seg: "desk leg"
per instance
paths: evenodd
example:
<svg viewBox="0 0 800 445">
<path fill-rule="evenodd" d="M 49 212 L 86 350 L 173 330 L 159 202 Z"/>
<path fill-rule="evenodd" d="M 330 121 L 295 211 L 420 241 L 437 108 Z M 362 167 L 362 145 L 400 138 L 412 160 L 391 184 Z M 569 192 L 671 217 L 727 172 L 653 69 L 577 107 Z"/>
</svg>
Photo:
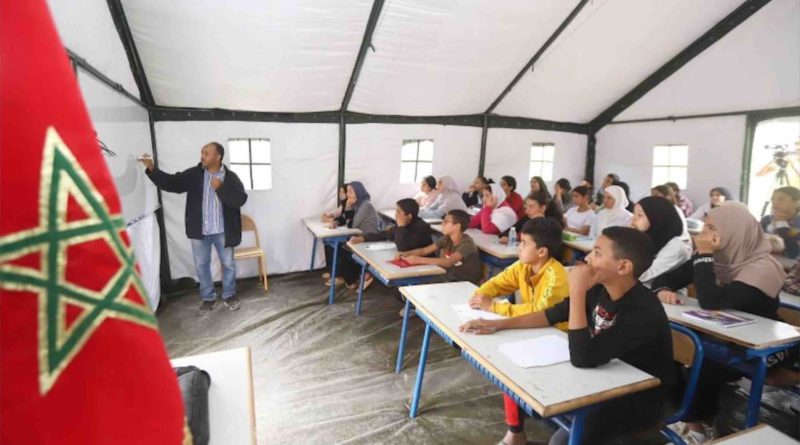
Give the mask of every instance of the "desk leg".
<svg viewBox="0 0 800 445">
<path fill-rule="evenodd" d="M 317 237 L 313 238 L 312 250 L 310 270 L 314 270 L 315 256 L 316 251 L 317 247 L 317 241 L 318 243 Z"/>
<path fill-rule="evenodd" d="M 333 263 L 331 269 L 331 284 L 329 294 L 329 305 L 333 304 L 334 300 L 335 288 L 336 277 L 338 261 L 339 241 L 334 241 L 333 244 L 334 251 L 333 252 L 332 259 Z"/>
<path fill-rule="evenodd" d="M 582 442 L 582 438 L 584 431 L 585 421 L 587 409 L 581 409 L 576 411 L 573 419 L 570 431 L 569 440 L 569 445 L 580 445 Z"/>
<path fill-rule="evenodd" d="M 755 374 L 753 376 L 751 383 L 750 393 L 746 409 L 745 428 L 750 428 L 754 426 L 758 423 L 762 392 L 767 370 L 766 357 L 760 357 L 756 366 Z"/>
<path fill-rule="evenodd" d="M 359 290 L 355 310 L 356 315 L 360 315 L 364 288 L 364 283 L 366 268 L 366 262 L 362 266 L 360 275 Z"/>
<path fill-rule="evenodd" d="M 418 366 L 418 370 L 413 393 L 410 411 L 410 418 L 416 418 L 417 414 L 422 385 L 427 358 L 430 339 L 431 328 L 430 324 L 426 324 L 420 357 Z"/>
<path fill-rule="evenodd" d="M 398 353 L 396 363 L 396 373 L 400 373 L 403 365 L 404 353 L 405 346 L 407 334 L 407 329 L 408 321 L 410 314 L 410 309 L 411 305 L 410 301 L 406 299 L 400 339 Z"/>
</svg>

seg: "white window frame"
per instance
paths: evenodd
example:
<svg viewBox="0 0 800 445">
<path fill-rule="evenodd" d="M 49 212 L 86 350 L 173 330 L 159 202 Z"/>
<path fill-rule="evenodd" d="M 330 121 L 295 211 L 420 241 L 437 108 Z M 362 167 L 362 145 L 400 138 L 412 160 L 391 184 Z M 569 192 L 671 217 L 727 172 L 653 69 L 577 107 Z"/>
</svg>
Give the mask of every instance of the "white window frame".
<svg viewBox="0 0 800 445">
<path fill-rule="evenodd" d="M 661 144 L 653 146 L 653 152 L 651 176 L 651 187 L 665 184 L 667 182 L 675 182 L 683 190 L 687 189 L 688 178 L 689 148 L 689 144 Z M 668 152 L 668 159 L 667 163 L 657 163 L 656 158 L 656 150 L 666 148 Z M 686 152 L 685 164 L 677 160 L 673 160 L 674 152 L 675 148 L 685 148 Z M 667 177 L 665 181 L 656 181 L 656 168 L 667 168 Z M 683 170 L 683 174 L 684 182 L 680 181 L 680 176 L 675 177 L 673 172 Z"/>
<path fill-rule="evenodd" d="M 401 154 L 401 173 L 403 164 L 414 164 L 414 179 L 411 183 L 416 183 L 422 180 L 424 178 L 419 176 L 419 164 L 431 164 L 431 173 L 433 170 L 433 159 L 430 160 L 420 160 L 420 143 L 429 141 L 434 146 L 431 150 L 435 150 L 434 139 L 406 139 L 402 141 L 401 152 L 402 154 L 402 148 L 411 143 L 416 143 L 416 152 L 414 160 L 403 160 Z M 401 176 L 401 183 L 408 183 L 402 181 L 403 178 Z M 431 157 L 433 158 L 433 152 Z"/>
<path fill-rule="evenodd" d="M 228 166 L 247 166 L 250 171 L 250 180 L 248 184 L 242 181 L 245 191 L 251 191 L 272 190 L 272 171 L 271 140 L 268 138 L 262 138 L 256 137 L 254 138 L 228 138 L 229 148 L 231 141 L 248 141 L 248 162 L 236 162 L 230 161 Z M 253 165 L 260 166 L 268 166 L 270 171 L 270 188 L 264 188 L 254 189 L 253 171 Z M 269 157 L 270 161 L 269 163 L 259 162 L 253 162 L 252 147 L 252 141 L 266 141 L 269 146 Z"/>
<path fill-rule="evenodd" d="M 533 142 L 530 147 L 529 170 L 529 178 L 536 176 L 542 177 L 546 181 L 553 181 L 554 172 L 555 144 L 550 142 Z M 551 156 L 547 156 L 545 148 L 552 147 Z M 536 148 L 541 148 L 541 155 L 535 155 Z M 545 174 L 545 168 L 549 167 L 549 174 Z"/>
</svg>

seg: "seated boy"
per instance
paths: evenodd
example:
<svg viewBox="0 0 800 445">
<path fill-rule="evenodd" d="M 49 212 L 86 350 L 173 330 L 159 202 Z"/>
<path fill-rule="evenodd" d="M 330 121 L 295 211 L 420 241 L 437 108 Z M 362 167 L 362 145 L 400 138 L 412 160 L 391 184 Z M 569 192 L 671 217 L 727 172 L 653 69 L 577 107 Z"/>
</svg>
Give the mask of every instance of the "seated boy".
<svg viewBox="0 0 800 445">
<path fill-rule="evenodd" d="M 518 316 L 547 309 L 568 297 L 568 277 L 566 269 L 555 257 L 560 257 L 562 228 L 557 221 L 549 218 L 535 218 L 527 221 L 521 228 L 519 246 L 519 260 L 507 268 L 501 273 L 486 282 L 475 292 L 469 303 L 472 308 L 493 312 L 505 316 Z M 493 301 L 494 298 L 510 294 L 517 290 L 521 291 L 519 304 L 511 304 L 507 300 Z"/>
<path fill-rule="evenodd" d="M 406 198 L 396 202 L 395 215 L 396 225 L 392 225 L 385 230 L 380 232 L 351 237 L 349 241 L 353 243 L 380 241 L 394 241 L 397 247 L 398 251 L 407 251 L 428 246 L 432 243 L 432 232 L 429 224 L 418 217 L 419 211 L 419 205 L 414 199 Z"/>
<path fill-rule="evenodd" d="M 399 252 L 398 256 L 413 265 L 422 264 L 436 265 L 447 270 L 445 281 L 469 281 L 475 284 L 479 283 L 482 277 L 482 266 L 477 247 L 472 239 L 464 233 L 468 226 L 470 218 L 469 214 L 462 210 L 452 210 L 445 215 L 442 226 L 443 237 L 436 242 L 425 247 L 403 252 Z M 434 253 L 438 253 L 437 257 L 429 258 Z"/>
<path fill-rule="evenodd" d="M 385 241 L 394 241 L 398 251 L 406 251 L 427 246 L 432 243 L 432 232 L 429 224 L 418 217 L 419 205 L 414 199 L 407 198 L 396 201 L 395 216 L 396 225 L 391 225 L 386 229 L 379 232 L 365 234 L 361 236 L 354 236 L 350 238 L 350 242 L 356 244 L 364 242 Z M 366 274 L 364 281 L 364 291 L 375 281 L 371 274 Z"/>
<path fill-rule="evenodd" d="M 662 384 L 655 388 L 610 400 L 595 407 L 585 418 L 584 443 L 600 444 L 619 437 L 660 427 L 669 406 L 669 392 L 675 380 L 672 353 L 671 330 L 661 303 L 637 278 L 650 267 L 654 256 L 652 243 L 646 235 L 632 228 L 616 226 L 604 229 L 587 259 L 587 264 L 577 266 L 569 273 L 569 290 L 570 298 L 545 311 L 502 320 L 473 320 L 461 326 L 462 331 L 488 335 L 500 329 L 544 327 L 567 321 L 571 364 L 577 367 L 596 367 L 618 358 L 660 379 Z M 525 433 L 520 429 L 509 430 L 502 442 L 508 445 L 525 444 Z M 570 435 L 564 430 L 558 430 L 550 440 L 550 444 L 567 444 Z"/>
</svg>

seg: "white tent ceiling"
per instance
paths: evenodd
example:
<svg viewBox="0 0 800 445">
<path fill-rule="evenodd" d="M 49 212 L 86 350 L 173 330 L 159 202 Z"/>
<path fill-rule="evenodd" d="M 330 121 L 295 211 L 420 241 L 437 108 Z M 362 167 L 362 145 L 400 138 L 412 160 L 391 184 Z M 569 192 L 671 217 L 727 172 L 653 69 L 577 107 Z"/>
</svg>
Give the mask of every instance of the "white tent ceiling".
<svg viewBox="0 0 800 445">
<path fill-rule="evenodd" d="M 129 66 L 126 54 L 111 16 L 106 1 L 100 0 L 47 0 L 48 5 L 63 43 L 71 50 L 86 60 L 101 72 L 114 81 L 120 84 L 135 97 L 139 97 L 139 91 Z"/>
<path fill-rule="evenodd" d="M 550 36 L 579 1 L 549 0 L 542 1 L 518 0 L 498 2 L 480 1 L 446 1 L 392 0 L 385 5 L 372 41 L 376 51 L 368 53 L 350 107 L 353 111 L 376 114 L 425 115 L 449 115 L 483 113 L 531 56 Z"/>
<path fill-rule="evenodd" d="M 163 106 L 285 112 L 334 111 L 341 106 L 373 6 L 370 0 L 298 0 L 220 2 L 213 0 L 121 0 L 156 105 Z M 576 6 L 578 0 L 559 0 L 486 2 L 478 0 L 386 0 L 358 80 L 348 110 L 366 113 L 421 116 L 483 113 Z M 591 0 L 496 108 L 498 115 L 587 123 L 744 2 L 740 0 L 698 2 L 694 0 Z M 774 0 L 619 117 L 632 118 L 779 107 L 798 104 L 800 64 L 796 55 L 800 46 L 798 0 Z M 105 0 L 49 0 L 65 45 L 133 93 L 138 93 Z"/>
<path fill-rule="evenodd" d="M 531 74 L 527 74 L 496 110 L 499 114 L 536 117 L 561 121 L 588 122 L 599 114 L 740 5 L 740 0 L 697 1 L 693 0 L 647 1 L 635 0 L 596 0 L 585 7 L 557 41 L 540 60 Z"/>
<path fill-rule="evenodd" d="M 774 0 L 714 45 L 699 55 L 618 116 L 617 120 L 635 119 L 682 115 L 701 114 L 795 106 L 800 105 L 800 0 Z"/>
</svg>

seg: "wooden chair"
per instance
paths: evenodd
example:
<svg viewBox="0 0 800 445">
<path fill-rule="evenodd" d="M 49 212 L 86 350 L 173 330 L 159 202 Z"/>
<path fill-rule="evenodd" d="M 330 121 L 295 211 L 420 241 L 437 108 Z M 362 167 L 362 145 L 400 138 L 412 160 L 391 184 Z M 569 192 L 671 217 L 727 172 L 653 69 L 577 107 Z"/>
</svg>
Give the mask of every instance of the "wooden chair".
<svg viewBox="0 0 800 445">
<path fill-rule="evenodd" d="M 246 232 L 250 231 L 254 232 L 255 240 L 255 246 L 247 247 L 237 247 L 234 251 L 234 260 L 248 259 L 257 258 L 258 260 L 260 271 L 260 278 L 262 279 L 265 291 L 268 291 L 268 283 L 265 251 L 260 247 L 259 236 L 257 228 L 253 221 L 249 216 L 243 214 L 241 215 L 242 227 L 242 232 Z"/>
</svg>

